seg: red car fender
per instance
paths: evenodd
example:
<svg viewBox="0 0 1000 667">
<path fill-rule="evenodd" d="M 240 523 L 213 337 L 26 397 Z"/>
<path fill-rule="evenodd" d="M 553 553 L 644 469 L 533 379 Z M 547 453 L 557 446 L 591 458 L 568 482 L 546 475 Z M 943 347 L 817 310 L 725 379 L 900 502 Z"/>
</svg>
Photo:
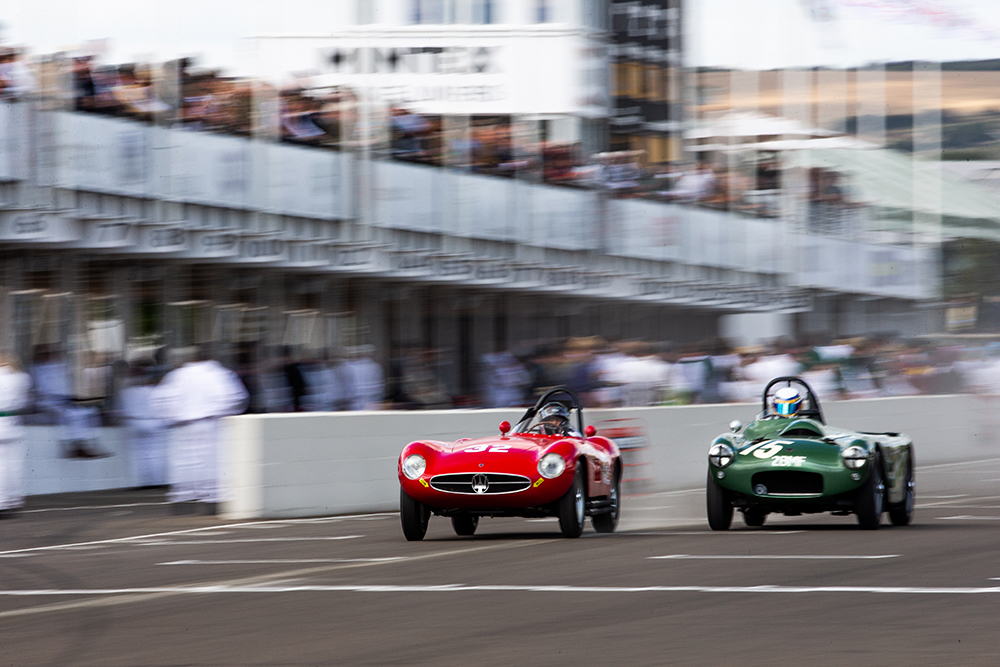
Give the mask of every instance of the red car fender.
<svg viewBox="0 0 1000 667">
<path fill-rule="evenodd" d="M 591 450 L 587 460 L 591 467 L 588 471 L 588 479 L 587 496 L 605 496 L 609 494 L 612 486 L 616 466 L 619 465 L 620 452 L 616 444 L 610 439 L 596 435 L 587 439 L 587 444 Z"/>
</svg>

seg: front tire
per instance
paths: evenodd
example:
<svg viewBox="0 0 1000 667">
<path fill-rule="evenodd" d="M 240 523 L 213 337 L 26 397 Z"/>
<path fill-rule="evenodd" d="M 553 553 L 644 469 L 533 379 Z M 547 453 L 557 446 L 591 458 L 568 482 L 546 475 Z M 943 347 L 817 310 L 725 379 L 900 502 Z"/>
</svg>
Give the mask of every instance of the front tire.
<svg viewBox="0 0 1000 667">
<path fill-rule="evenodd" d="M 877 454 L 872 463 L 872 467 L 868 479 L 860 489 L 856 509 L 858 522 L 863 530 L 874 530 L 879 528 L 884 507 L 884 499 L 885 489 L 881 469 L 881 459 Z"/>
<path fill-rule="evenodd" d="M 760 527 L 764 525 L 768 513 L 757 509 L 747 509 L 742 513 L 744 523 L 749 527 Z"/>
<path fill-rule="evenodd" d="M 407 541 L 419 541 L 423 539 L 426 533 L 429 521 L 430 511 L 426 505 L 410 497 L 402 488 L 400 494 L 400 515 L 403 534 Z"/>
<path fill-rule="evenodd" d="M 582 534 L 584 526 L 585 509 L 584 474 L 586 463 L 578 462 L 575 476 L 572 485 L 558 502 L 558 515 L 560 528 L 564 537 L 571 538 L 577 538 Z"/>
<path fill-rule="evenodd" d="M 717 484 L 709 471 L 706 487 L 706 500 L 708 521 L 711 529 L 715 531 L 721 531 L 728 530 L 731 525 L 733 514 L 733 510 L 728 491 Z"/>
<path fill-rule="evenodd" d="M 915 503 L 915 482 L 912 452 L 911 450 L 908 458 L 908 462 L 906 482 L 906 495 L 903 502 L 890 508 L 889 515 L 892 525 L 897 526 L 905 526 L 910 524 L 913 518 Z"/>
<path fill-rule="evenodd" d="M 459 514 L 451 517 L 452 526 L 455 533 L 460 536 L 470 536 L 475 534 L 480 517 L 467 514 Z"/>
<path fill-rule="evenodd" d="M 594 530 L 600 533 L 613 533 L 618 525 L 620 510 L 620 471 L 616 471 L 614 481 L 610 492 L 610 496 L 612 511 L 607 513 L 594 515 L 591 519 Z"/>
</svg>

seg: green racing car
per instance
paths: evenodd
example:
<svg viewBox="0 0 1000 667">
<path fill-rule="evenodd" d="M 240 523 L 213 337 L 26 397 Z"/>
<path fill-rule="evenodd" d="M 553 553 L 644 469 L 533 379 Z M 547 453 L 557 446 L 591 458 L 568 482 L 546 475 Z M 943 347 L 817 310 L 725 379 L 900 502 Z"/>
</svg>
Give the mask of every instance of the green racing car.
<svg viewBox="0 0 1000 667">
<path fill-rule="evenodd" d="M 706 497 L 708 521 L 712 530 L 728 530 L 736 508 L 741 512 L 746 526 L 763 526 L 768 514 L 779 513 L 789 516 L 811 513 L 831 512 L 836 515 L 855 514 L 862 529 L 877 529 L 886 510 L 893 525 L 904 526 L 912 522 L 915 493 L 914 458 L 912 439 L 901 433 L 868 433 L 830 427 L 825 423 L 817 397 L 807 383 L 798 377 L 785 376 L 773 379 L 764 387 L 762 412 L 745 427 L 737 420 L 730 424 L 731 432 L 718 436 L 710 447 Z"/>
</svg>

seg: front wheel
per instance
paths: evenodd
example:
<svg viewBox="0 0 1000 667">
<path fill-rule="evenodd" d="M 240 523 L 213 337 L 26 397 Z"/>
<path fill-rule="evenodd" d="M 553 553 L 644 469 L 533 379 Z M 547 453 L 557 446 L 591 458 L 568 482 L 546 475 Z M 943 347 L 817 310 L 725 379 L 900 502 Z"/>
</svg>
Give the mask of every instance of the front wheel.
<svg viewBox="0 0 1000 667">
<path fill-rule="evenodd" d="M 876 530 L 880 525 L 883 509 L 885 488 L 881 471 L 881 459 L 877 454 L 872 463 L 868 479 L 860 489 L 856 509 L 858 521 L 861 528 L 868 530 Z"/>
<path fill-rule="evenodd" d="M 749 527 L 760 527 L 764 525 L 768 513 L 757 509 L 748 509 L 743 511 L 743 519 L 745 524 Z"/>
<path fill-rule="evenodd" d="M 892 525 L 897 526 L 904 526 L 908 525 L 912 522 L 915 504 L 915 482 L 912 455 L 911 451 L 908 463 L 906 481 L 905 480 L 906 492 L 904 501 L 895 506 L 891 506 L 889 510 L 889 515 Z"/>
<path fill-rule="evenodd" d="M 610 533 L 614 532 L 618 524 L 620 512 L 620 473 L 616 471 L 614 481 L 609 494 L 609 499 L 611 502 L 611 511 L 607 513 L 593 515 L 591 519 L 594 530 L 600 533 Z"/>
<path fill-rule="evenodd" d="M 731 525 L 733 514 L 733 510 L 728 491 L 717 484 L 709 471 L 706 488 L 706 498 L 708 521 L 711 529 L 717 531 L 728 530 Z"/>
<path fill-rule="evenodd" d="M 430 511 L 427 506 L 409 496 L 402 488 L 400 494 L 400 515 L 403 534 L 407 541 L 419 541 L 423 539 L 426 533 L 429 521 Z"/>
<path fill-rule="evenodd" d="M 459 514 L 451 517 L 452 526 L 455 533 L 460 536 L 469 536 L 474 535 L 478 525 L 479 517 L 467 514 Z"/>
<path fill-rule="evenodd" d="M 572 485 L 558 502 L 558 515 L 560 528 L 564 537 L 573 538 L 579 537 L 583 533 L 585 510 L 584 479 L 585 464 L 578 462 L 576 473 Z"/>
</svg>

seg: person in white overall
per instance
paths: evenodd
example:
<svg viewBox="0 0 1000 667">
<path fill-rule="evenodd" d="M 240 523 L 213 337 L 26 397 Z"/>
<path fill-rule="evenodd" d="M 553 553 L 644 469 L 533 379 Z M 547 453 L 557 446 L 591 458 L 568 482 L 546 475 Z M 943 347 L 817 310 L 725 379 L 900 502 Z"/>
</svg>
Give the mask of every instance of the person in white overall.
<svg viewBox="0 0 1000 667">
<path fill-rule="evenodd" d="M 158 416 L 170 425 L 169 464 L 170 491 L 167 498 L 174 503 L 197 501 L 205 504 L 205 513 L 215 513 L 217 503 L 222 500 L 219 473 L 220 440 L 219 423 L 220 417 L 241 413 L 250 399 L 247 390 L 236 374 L 200 352 L 197 360 L 186 363 L 167 374 L 151 395 L 150 402 Z"/>
<path fill-rule="evenodd" d="M 28 374 L 19 370 L 12 359 L 4 354 L 0 354 L 0 518 L 9 516 L 17 509 L 23 506 L 25 497 L 24 468 L 27 447 L 23 441 L 22 419 L 19 413 L 26 408 L 30 400 L 31 379 Z"/>
<path fill-rule="evenodd" d="M 151 400 L 155 387 L 150 361 L 130 367 L 130 385 L 120 391 L 120 411 L 128 427 L 130 458 L 133 481 L 136 487 L 145 488 L 166 485 L 168 481 L 167 466 L 167 441 L 166 424 L 152 404 Z"/>
</svg>

